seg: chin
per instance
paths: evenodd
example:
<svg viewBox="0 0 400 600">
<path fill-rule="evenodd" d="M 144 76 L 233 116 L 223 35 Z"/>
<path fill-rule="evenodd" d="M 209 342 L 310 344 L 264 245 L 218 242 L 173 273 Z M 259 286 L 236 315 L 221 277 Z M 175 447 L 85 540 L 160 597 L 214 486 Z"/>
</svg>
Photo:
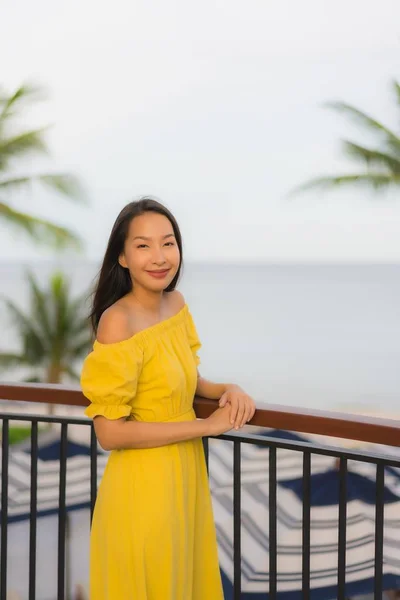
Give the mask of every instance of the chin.
<svg viewBox="0 0 400 600">
<path fill-rule="evenodd" d="M 149 287 L 152 291 L 159 292 L 163 292 L 170 284 L 172 280 L 171 281 L 167 280 L 169 281 L 162 281 L 156 282 L 158 281 L 152 282 Z"/>
</svg>

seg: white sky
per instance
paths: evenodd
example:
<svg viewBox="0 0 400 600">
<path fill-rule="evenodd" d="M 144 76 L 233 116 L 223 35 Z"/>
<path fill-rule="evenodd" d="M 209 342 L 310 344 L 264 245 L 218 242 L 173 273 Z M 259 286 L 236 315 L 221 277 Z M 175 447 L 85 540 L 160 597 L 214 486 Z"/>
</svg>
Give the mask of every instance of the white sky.
<svg viewBox="0 0 400 600">
<path fill-rule="evenodd" d="M 79 207 L 38 190 L 15 199 L 16 205 L 75 228 L 86 240 L 87 256 L 100 257 L 116 214 L 126 202 L 143 194 L 156 195 L 174 211 L 182 227 L 187 256 L 190 260 L 331 261 L 400 261 L 400 196 L 376 197 L 351 191 L 310 194 L 288 201 L 285 196 L 291 188 L 313 176 L 353 170 L 340 153 L 339 141 L 342 136 L 368 143 L 352 124 L 321 107 L 324 102 L 337 99 L 349 102 L 398 128 L 399 123 L 390 92 L 390 81 L 399 77 L 400 35 L 400 3 L 396 0 L 300 0 L 201 0 L 118 0 L 103 2 L 96 0 L 3 0 L 0 6 L 0 29 L 1 83 L 10 89 L 26 80 L 44 83 L 50 93 L 48 102 L 26 118 L 28 126 L 39 123 L 54 123 L 50 138 L 53 160 L 26 165 L 31 170 L 70 170 L 81 175 L 91 198 L 91 209 Z M 36 251 L 20 237 L 14 239 L 1 227 L 0 254 L 1 259 L 52 256 L 50 251 Z"/>
</svg>

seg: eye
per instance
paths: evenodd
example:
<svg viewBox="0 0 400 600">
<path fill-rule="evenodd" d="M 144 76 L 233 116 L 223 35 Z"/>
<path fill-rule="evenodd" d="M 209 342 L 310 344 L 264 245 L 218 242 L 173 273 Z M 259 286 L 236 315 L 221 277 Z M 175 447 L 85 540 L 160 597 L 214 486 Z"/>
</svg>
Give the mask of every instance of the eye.
<svg viewBox="0 0 400 600">
<path fill-rule="evenodd" d="M 140 248 L 144 248 L 149 246 L 146 244 L 140 244 L 136 247 Z"/>
<path fill-rule="evenodd" d="M 164 245 L 169 246 L 173 246 L 176 244 L 173 242 L 168 242 Z"/>
</svg>

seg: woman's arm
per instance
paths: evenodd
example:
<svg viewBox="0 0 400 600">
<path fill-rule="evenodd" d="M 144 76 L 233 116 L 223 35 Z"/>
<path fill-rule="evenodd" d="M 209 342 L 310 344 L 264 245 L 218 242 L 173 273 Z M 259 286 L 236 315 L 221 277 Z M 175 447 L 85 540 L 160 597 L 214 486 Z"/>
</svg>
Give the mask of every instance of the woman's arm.
<svg viewBox="0 0 400 600">
<path fill-rule="evenodd" d="M 94 425 L 97 439 L 104 450 L 155 448 L 206 436 L 223 434 L 233 428 L 230 422 L 230 406 L 217 408 L 207 419 L 181 422 L 148 422 L 128 421 L 124 419 L 110 420 L 102 416 L 95 416 Z"/>
<path fill-rule="evenodd" d="M 94 418 L 94 425 L 98 441 L 104 450 L 146 448 L 152 448 L 159 447 L 170 444 L 193 439 L 205 436 L 209 434 L 207 420 L 197 420 L 173 423 L 157 422 L 153 423 L 134 421 L 129 421 L 124 419 L 110 420 L 102 416 L 98 416 Z"/>
<path fill-rule="evenodd" d="M 227 391 L 227 389 L 230 384 L 220 383 L 214 383 L 207 380 L 201 376 L 198 371 L 198 377 L 196 391 L 196 395 L 206 398 L 215 400 L 219 400 L 223 394 Z"/>
<path fill-rule="evenodd" d="M 256 409 L 255 404 L 253 399 L 241 389 L 238 385 L 229 383 L 213 383 L 203 378 L 198 371 L 198 377 L 196 390 L 196 394 L 202 397 L 217 400 L 219 400 L 219 406 L 223 407 L 230 404 L 230 421 L 236 430 L 243 426 L 253 418 Z"/>
</svg>

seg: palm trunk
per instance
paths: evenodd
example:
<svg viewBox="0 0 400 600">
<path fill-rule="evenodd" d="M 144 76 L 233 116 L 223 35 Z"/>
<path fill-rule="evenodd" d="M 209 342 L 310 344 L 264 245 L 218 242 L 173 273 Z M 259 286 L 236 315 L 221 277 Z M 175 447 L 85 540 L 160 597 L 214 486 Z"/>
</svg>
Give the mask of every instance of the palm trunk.
<svg viewBox="0 0 400 600">
<path fill-rule="evenodd" d="M 59 363 L 52 363 L 49 367 L 47 374 L 46 382 L 49 383 L 57 384 L 61 382 L 62 368 Z M 48 412 L 47 410 L 49 416 L 54 416 L 55 404 L 48 404 Z"/>
</svg>

